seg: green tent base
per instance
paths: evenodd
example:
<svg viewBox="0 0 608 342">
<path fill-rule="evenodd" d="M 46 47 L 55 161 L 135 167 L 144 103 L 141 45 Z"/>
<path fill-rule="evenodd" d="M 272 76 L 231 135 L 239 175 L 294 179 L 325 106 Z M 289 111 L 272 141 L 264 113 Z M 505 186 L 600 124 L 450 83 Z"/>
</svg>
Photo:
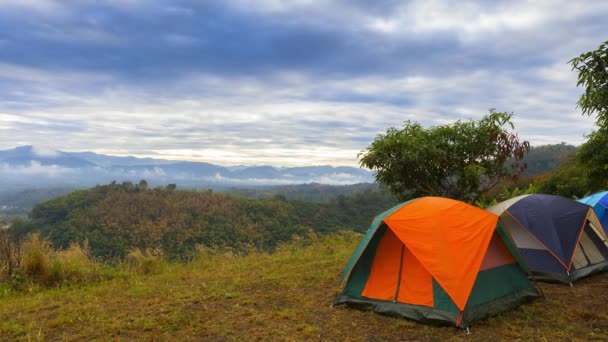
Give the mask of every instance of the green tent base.
<svg viewBox="0 0 608 342">
<path fill-rule="evenodd" d="M 456 312 L 449 312 L 430 307 L 400 303 L 396 302 L 346 296 L 343 295 L 338 297 L 335 302 L 335 306 L 344 305 L 353 308 L 365 311 L 373 311 L 377 313 L 393 317 L 405 318 L 416 322 L 440 326 L 453 326 L 457 323 L 459 314 Z M 495 316 L 539 297 L 538 291 L 534 288 L 529 288 L 515 292 L 503 297 L 495 298 L 492 302 L 479 305 L 464 311 L 459 327 L 465 329 L 473 322 L 489 317 Z"/>
</svg>

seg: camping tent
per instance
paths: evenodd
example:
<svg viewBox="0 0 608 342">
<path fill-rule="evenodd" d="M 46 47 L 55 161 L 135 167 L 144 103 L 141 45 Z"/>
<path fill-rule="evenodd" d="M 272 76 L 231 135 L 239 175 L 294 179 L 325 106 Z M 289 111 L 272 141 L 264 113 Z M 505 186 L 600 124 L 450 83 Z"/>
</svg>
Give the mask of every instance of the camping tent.
<svg viewBox="0 0 608 342">
<path fill-rule="evenodd" d="M 498 216 L 462 202 L 439 197 L 424 197 L 401 204 L 376 217 L 345 268 L 335 302 L 366 310 L 407 318 L 426 323 L 451 324 L 465 328 L 472 322 L 505 311 L 539 295 L 538 289 L 530 283 L 526 267 L 512 241 L 498 220 Z"/>
<path fill-rule="evenodd" d="M 592 206 L 603 228 L 604 232 L 608 234 L 608 190 L 603 192 L 598 193 L 582 198 L 577 201 L 591 206 Z"/>
<path fill-rule="evenodd" d="M 498 204 L 487 210 L 500 216 L 502 221 L 536 279 L 551 282 L 571 283 L 582 277 L 608 269 L 608 245 L 605 234 L 594 212 L 590 206 L 560 196 L 536 194 L 519 196 Z"/>
</svg>

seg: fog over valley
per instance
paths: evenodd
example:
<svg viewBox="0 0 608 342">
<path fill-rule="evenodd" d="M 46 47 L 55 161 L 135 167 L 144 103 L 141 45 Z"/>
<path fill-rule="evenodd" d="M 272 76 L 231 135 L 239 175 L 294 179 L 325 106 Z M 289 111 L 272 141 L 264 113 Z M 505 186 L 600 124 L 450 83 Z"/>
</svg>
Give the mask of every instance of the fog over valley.
<svg viewBox="0 0 608 342">
<path fill-rule="evenodd" d="M 107 156 L 90 152 L 63 152 L 46 147 L 30 146 L 22 146 L 12 149 L 0 150 L 0 186 L 5 192 L 38 187 L 88 187 L 113 182 L 138 182 L 144 178 L 151 186 L 175 184 L 181 188 L 218 188 L 234 186 L 261 186 L 312 183 L 339 185 L 373 182 L 373 173 L 367 170 L 353 167 L 318 166 L 298 167 L 281 167 L 264 165 L 256 166 L 222 166 L 203 162 L 173 161 L 157 159 Z"/>
</svg>

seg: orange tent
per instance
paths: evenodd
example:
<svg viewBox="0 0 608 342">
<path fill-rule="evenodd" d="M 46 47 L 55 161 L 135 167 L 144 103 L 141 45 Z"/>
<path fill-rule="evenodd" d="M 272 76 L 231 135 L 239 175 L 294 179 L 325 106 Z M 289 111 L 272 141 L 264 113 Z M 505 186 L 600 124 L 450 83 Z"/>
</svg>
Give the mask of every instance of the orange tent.
<svg viewBox="0 0 608 342">
<path fill-rule="evenodd" d="M 458 326 L 467 326 L 470 322 L 489 315 L 501 312 L 526 300 L 539 296 L 539 292 L 528 280 L 527 271 L 512 241 L 500 223 L 498 216 L 462 202 L 438 197 L 425 197 L 401 204 L 377 217 L 348 263 L 342 278 L 336 304 L 346 304 L 357 307 L 405 317 L 425 322 L 443 323 L 450 322 Z"/>
</svg>

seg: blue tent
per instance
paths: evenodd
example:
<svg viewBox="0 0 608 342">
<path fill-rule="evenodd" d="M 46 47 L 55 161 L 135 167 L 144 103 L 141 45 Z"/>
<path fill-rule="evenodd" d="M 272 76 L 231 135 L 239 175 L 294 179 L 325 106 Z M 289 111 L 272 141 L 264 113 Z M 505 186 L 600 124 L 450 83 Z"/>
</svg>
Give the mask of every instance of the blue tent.
<svg viewBox="0 0 608 342">
<path fill-rule="evenodd" d="M 583 198 L 578 200 L 580 202 L 592 206 L 605 232 L 608 233 L 608 191 L 604 191 Z"/>
<path fill-rule="evenodd" d="M 504 225 L 514 241 L 525 261 L 537 279 L 552 282 L 570 283 L 579 278 L 598 272 L 608 270 L 608 243 L 607 238 L 595 213 L 590 206 L 561 196 L 535 194 L 517 197 L 498 204 L 488 209 L 495 214 L 499 215 Z"/>
</svg>

